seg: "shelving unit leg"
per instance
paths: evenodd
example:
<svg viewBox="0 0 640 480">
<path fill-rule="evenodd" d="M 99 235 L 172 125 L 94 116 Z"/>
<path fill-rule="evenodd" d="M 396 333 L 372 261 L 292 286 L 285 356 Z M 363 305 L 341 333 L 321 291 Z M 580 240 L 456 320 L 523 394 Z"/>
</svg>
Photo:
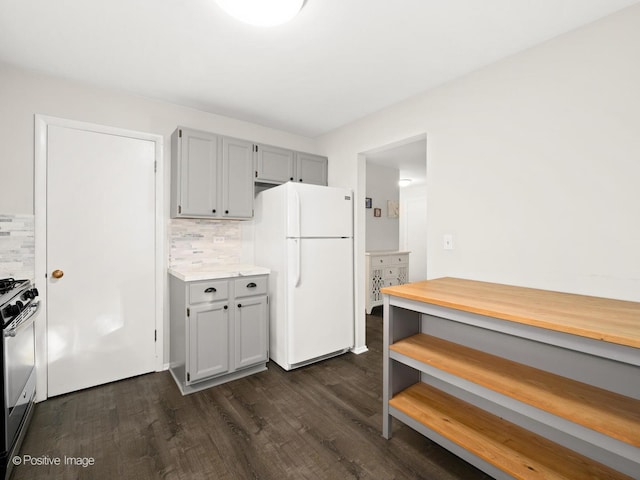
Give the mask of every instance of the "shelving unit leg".
<svg viewBox="0 0 640 480">
<path fill-rule="evenodd" d="M 383 330 L 383 417 L 382 434 L 384 438 L 390 439 L 392 434 L 392 417 L 389 412 L 389 402 L 395 394 L 420 381 L 420 372 L 408 366 L 399 364 L 391 359 L 389 355 L 389 346 L 397 339 L 418 333 L 420 329 L 420 313 L 391 305 L 389 295 L 383 295 L 383 319 L 384 323 Z"/>
</svg>

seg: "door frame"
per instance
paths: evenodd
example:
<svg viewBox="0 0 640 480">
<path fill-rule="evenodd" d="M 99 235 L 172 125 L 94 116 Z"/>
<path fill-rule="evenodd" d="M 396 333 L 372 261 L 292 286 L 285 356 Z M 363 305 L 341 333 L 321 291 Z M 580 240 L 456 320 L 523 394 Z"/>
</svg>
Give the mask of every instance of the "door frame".
<svg viewBox="0 0 640 480">
<path fill-rule="evenodd" d="M 366 228 L 366 216 L 365 201 L 366 195 L 367 155 L 391 149 L 421 140 L 427 139 L 427 145 L 425 161 L 425 167 L 427 171 L 427 190 L 429 185 L 428 177 L 430 153 L 429 154 L 430 145 L 428 133 L 424 131 L 415 135 L 395 139 L 358 152 L 356 159 L 356 167 L 357 189 L 355 195 L 355 223 L 354 238 L 355 254 L 354 263 L 355 271 L 354 275 L 355 281 L 355 301 L 356 308 L 355 325 L 356 345 L 352 352 L 357 353 L 367 352 L 366 341 L 366 312 L 365 307 L 366 303 L 365 278 Z"/>
<path fill-rule="evenodd" d="M 35 114 L 34 123 L 34 205 L 35 227 L 35 280 L 42 306 L 40 314 L 35 323 L 36 363 L 36 402 L 48 399 L 48 385 L 47 290 L 48 285 L 46 265 L 47 257 L 47 186 L 48 126 L 57 126 L 99 133 L 121 136 L 154 142 L 155 146 L 155 282 L 155 327 L 157 334 L 155 345 L 155 361 L 156 371 L 164 370 L 164 283 L 166 267 L 165 262 L 165 226 L 163 212 L 164 185 L 163 152 L 163 137 L 159 135 L 44 115 Z"/>
</svg>

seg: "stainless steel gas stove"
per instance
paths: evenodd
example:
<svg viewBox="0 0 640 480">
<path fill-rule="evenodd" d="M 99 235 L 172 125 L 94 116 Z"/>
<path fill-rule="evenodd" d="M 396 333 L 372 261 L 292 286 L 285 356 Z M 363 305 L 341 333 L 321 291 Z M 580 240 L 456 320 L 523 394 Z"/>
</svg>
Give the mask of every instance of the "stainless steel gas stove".
<svg viewBox="0 0 640 480">
<path fill-rule="evenodd" d="M 17 454 L 29 423 L 33 409 L 35 394 L 35 329 L 34 322 L 39 309 L 38 291 L 29 280 L 6 279 L 0 279 L 0 318 L 3 332 L 0 355 L 2 362 L 2 382 L 0 382 L 1 395 L 3 400 L 3 412 L 0 416 L 2 427 L 0 442 L 0 478 L 8 478 L 12 467 L 11 458 Z"/>
</svg>

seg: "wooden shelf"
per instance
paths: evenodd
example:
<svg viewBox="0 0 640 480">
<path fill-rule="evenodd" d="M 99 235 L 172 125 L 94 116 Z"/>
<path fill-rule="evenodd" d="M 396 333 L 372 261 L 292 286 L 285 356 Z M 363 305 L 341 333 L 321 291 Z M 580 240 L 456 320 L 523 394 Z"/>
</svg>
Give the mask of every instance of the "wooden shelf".
<svg viewBox="0 0 640 480">
<path fill-rule="evenodd" d="M 544 480 L 604 479 L 632 479 L 625 475 L 533 433 L 493 415 L 481 409 L 423 383 L 418 383 L 397 394 L 389 401 L 389 405 L 413 419 L 428 429 L 432 430 L 517 479 L 528 480 L 546 479 Z"/>
<path fill-rule="evenodd" d="M 425 334 L 418 334 L 391 344 L 390 350 L 509 397 L 636 447 L 640 447 L 640 400 L 635 399 L 518 363 Z"/>
<path fill-rule="evenodd" d="M 384 301 L 383 437 L 391 439 L 391 420 L 394 416 L 496 478 L 545 479 L 608 479 L 637 478 L 640 471 L 640 400 L 637 388 L 640 371 L 640 303 L 450 278 L 442 278 L 382 289 Z"/>
<path fill-rule="evenodd" d="M 640 302 L 634 302 L 557 292 L 454 278 L 441 278 L 397 286 L 383 288 L 382 293 L 411 300 L 491 317 L 626 346 L 640 348 Z"/>
</svg>

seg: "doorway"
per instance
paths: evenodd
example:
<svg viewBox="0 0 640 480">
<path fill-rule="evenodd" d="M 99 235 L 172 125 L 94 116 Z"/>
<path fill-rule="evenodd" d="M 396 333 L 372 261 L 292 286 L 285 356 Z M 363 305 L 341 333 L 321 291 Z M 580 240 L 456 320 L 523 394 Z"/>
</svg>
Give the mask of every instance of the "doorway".
<svg viewBox="0 0 640 480">
<path fill-rule="evenodd" d="M 366 198 L 372 198 L 371 203 L 383 208 L 381 212 L 365 208 L 365 251 L 380 250 L 380 245 L 384 246 L 383 250 L 391 250 L 410 251 L 408 281 L 417 281 L 427 278 L 427 255 L 426 232 L 427 210 L 427 189 L 426 184 L 427 168 L 426 135 L 421 135 L 365 152 L 366 189 Z M 399 212 L 397 220 L 390 219 L 391 214 L 388 210 L 388 199 L 399 202 Z M 373 312 L 381 316 L 381 307 L 377 307 Z M 403 184 L 399 184 L 399 180 L 404 180 Z M 374 212 L 383 217 L 376 216 Z"/>
<path fill-rule="evenodd" d="M 161 175 L 162 137 L 154 135 L 44 116 L 36 116 L 36 284 L 40 291 L 44 309 L 36 327 L 38 368 L 38 400 L 160 369 L 162 365 L 162 300 L 163 296 L 162 185 Z"/>
</svg>

